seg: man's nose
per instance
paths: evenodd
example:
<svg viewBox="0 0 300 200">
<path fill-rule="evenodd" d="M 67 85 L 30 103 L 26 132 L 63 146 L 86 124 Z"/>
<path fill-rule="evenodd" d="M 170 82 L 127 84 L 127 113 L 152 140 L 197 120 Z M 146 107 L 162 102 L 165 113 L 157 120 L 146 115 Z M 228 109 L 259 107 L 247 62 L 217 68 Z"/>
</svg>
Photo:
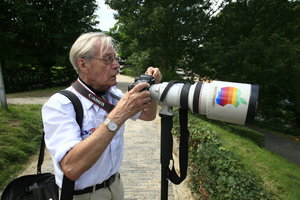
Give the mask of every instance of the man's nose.
<svg viewBox="0 0 300 200">
<path fill-rule="evenodd" d="M 112 66 L 115 70 L 116 69 L 120 68 L 120 65 L 118 61 L 116 60 L 114 60 L 112 64 Z"/>
</svg>

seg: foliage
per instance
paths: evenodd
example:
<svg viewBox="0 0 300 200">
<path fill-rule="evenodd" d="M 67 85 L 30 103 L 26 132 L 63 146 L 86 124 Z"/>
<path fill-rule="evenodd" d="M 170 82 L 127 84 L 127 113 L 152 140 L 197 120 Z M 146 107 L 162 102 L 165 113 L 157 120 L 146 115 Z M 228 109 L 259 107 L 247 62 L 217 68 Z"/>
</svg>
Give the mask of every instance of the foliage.
<svg viewBox="0 0 300 200">
<path fill-rule="evenodd" d="M 42 88 L 60 86 L 66 86 L 71 84 L 75 79 L 76 81 L 77 76 L 73 69 L 70 69 L 66 67 L 62 67 L 54 66 L 50 68 L 50 72 L 49 76 L 50 82 L 45 81 L 45 75 L 41 69 L 42 68 L 27 66 L 21 66 L 17 67 L 6 69 L 5 75 L 6 93 L 34 90 Z"/>
<path fill-rule="evenodd" d="M 192 70 L 198 74 L 204 74 L 213 79 L 256 84 L 260 85 L 260 95 L 258 109 L 260 119 L 274 121 L 282 126 L 286 125 L 295 127 L 300 125 L 300 92 L 299 88 L 300 66 L 300 37 L 299 33 L 300 29 L 300 1 L 295 1 L 281 0 L 277 1 L 271 0 L 262 1 L 258 0 L 241 0 L 227 4 L 223 10 L 215 17 L 211 19 L 207 34 L 201 49 L 203 57 L 196 57 L 192 59 L 191 66 L 196 66 L 196 62 L 200 64 Z"/>
<path fill-rule="evenodd" d="M 144 73 L 145 71 L 145 64 L 147 67 L 146 63 L 150 63 L 149 59 L 150 55 L 150 52 L 148 51 L 143 51 L 145 52 L 134 53 L 128 57 L 127 61 L 130 63 L 134 63 L 134 71 L 136 76 L 137 76 Z"/>
<path fill-rule="evenodd" d="M 70 47 L 77 37 L 84 32 L 98 30 L 92 27 L 98 23 L 95 19 L 94 11 L 97 7 L 95 0 L 65 0 L 67 1 L 53 0 L 46 1 L 38 0 L 29 0 L 15 1 L 1 0 L 0 15 L 0 57 L 3 68 L 4 80 L 8 88 L 12 84 L 18 84 L 14 87 L 21 86 L 26 82 L 33 79 L 37 76 L 43 75 L 43 79 L 38 79 L 37 82 L 51 87 L 53 77 L 51 71 L 53 66 L 66 66 L 68 73 L 66 78 L 70 80 L 74 75 L 74 71 L 68 61 L 68 52 Z M 23 82 L 9 82 L 13 79 L 21 79 Z M 29 73 L 24 78 L 21 73 Z"/>
<path fill-rule="evenodd" d="M 205 33 L 205 29 L 208 18 L 204 11 L 209 9 L 210 1 L 205 0 L 197 1 L 196 0 L 190 1 L 183 0 L 171 1 L 173 0 L 165 1 L 155 0 L 151 1 L 129 0 L 106 0 L 106 3 L 112 8 L 118 11 L 116 18 L 118 22 L 111 33 L 116 39 L 120 41 L 120 53 L 124 60 L 128 58 L 135 68 L 143 68 L 143 72 L 150 64 L 160 68 L 163 74 L 167 74 L 170 78 L 175 75 L 176 69 L 184 66 L 186 62 L 181 62 L 191 53 L 196 53 L 188 50 L 197 48 L 201 43 L 201 39 Z"/>
<path fill-rule="evenodd" d="M 168 81 L 176 78 L 176 70 L 181 69 L 193 80 L 194 75 L 220 80 L 256 84 L 260 86 L 258 109 L 258 119 L 265 124 L 276 122 L 287 129 L 299 127 L 300 123 L 300 84 L 298 80 L 300 76 L 300 40 L 299 36 L 300 28 L 300 1 L 281 0 L 277 1 L 273 0 L 262 1 L 258 0 L 242 0 L 234 1 L 228 0 L 218 1 L 220 4 L 219 9 L 211 6 L 214 1 L 198 0 L 189 1 L 179 0 L 158 1 L 128 0 L 106 0 L 107 4 L 118 12 L 116 16 L 118 22 L 110 34 L 120 42 L 120 56 L 131 61 L 133 70 L 143 72 L 147 66 L 152 65 L 160 68 L 164 77 L 163 81 Z"/>
<path fill-rule="evenodd" d="M 240 157 L 235 154 L 224 146 L 224 142 L 218 133 L 215 132 L 198 118 L 197 118 L 189 114 L 190 145 L 190 154 L 189 161 L 191 185 L 192 192 L 200 199 L 243 199 L 247 200 L 254 199 L 252 200 L 261 199 L 274 199 L 273 195 L 264 188 L 261 178 L 243 164 Z M 179 128 L 176 122 L 178 120 L 176 117 L 174 129 L 173 129 L 175 133 Z"/>
<path fill-rule="evenodd" d="M 9 105 L 9 111 L 0 110 L 0 131 L 1 129 L 0 136 L 0 190 L 17 174 L 23 169 L 23 166 L 31 155 L 37 153 L 39 146 L 42 134 L 41 117 L 41 105 Z"/>
</svg>

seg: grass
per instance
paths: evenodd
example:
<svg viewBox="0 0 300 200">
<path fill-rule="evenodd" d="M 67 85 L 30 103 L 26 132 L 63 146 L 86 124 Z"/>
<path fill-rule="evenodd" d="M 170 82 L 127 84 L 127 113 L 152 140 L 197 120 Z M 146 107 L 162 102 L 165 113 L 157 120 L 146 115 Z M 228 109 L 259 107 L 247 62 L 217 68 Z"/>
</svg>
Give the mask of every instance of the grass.
<svg viewBox="0 0 300 200">
<path fill-rule="evenodd" d="M 29 159 L 31 155 L 35 155 L 38 151 L 42 133 L 41 118 L 41 105 L 9 105 L 9 110 L 7 111 L 0 109 L 0 176 L 0 192 L 4 187 L 5 185 L 23 170 L 25 165 Z"/>
<path fill-rule="evenodd" d="M 216 123 L 205 122 L 206 126 L 221 135 L 221 136 L 224 141 L 224 147 L 238 155 L 241 159 L 242 163 L 248 168 L 260 177 L 263 181 L 265 188 L 273 193 L 282 200 L 296 200 L 300 199 L 300 167 L 275 154 L 268 151 L 263 148 L 256 142 L 246 137 L 243 137 L 243 132 L 247 131 L 249 136 L 252 132 L 254 136 L 255 135 L 259 134 L 255 131 L 246 127 L 240 127 L 233 130 L 232 125 Z"/>
</svg>

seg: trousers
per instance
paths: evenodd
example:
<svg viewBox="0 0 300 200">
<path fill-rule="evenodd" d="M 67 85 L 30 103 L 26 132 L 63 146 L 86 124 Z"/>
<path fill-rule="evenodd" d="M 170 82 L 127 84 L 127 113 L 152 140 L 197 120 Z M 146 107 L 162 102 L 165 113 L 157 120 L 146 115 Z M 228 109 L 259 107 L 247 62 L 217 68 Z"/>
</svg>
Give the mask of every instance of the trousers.
<svg viewBox="0 0 300 200">
<path fill-rule="evenodd" d="M 75 195 L 73 196 L 73 200 L 124 200 L 124 188 L 123 183 L 121 179 L 119 172 L 116 176 L 115 180 L 109 187 L 103 188 L 96 190 L 94 188 L 93 192 L 88 193 L 80 195 Z"/>
</svg>

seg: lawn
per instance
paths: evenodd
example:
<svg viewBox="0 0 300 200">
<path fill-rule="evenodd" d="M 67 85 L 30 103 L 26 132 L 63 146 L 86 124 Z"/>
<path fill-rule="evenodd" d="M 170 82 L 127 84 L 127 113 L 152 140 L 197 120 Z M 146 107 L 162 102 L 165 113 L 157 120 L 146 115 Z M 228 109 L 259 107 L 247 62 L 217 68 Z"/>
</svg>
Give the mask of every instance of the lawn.
<svg viewBox="0 0 300 200">
<path fill-rule="evenodd" d="M 31 155 L 38 153 L 38 151 L 42 134 L 41 113 L 41 105 L 9 105 L 9 110 L 7 111 L 0 109 L 0 175 L 0 192 L 6 184 L 24 169 L 25 163 L 26 165 Z"/>
</svg>

